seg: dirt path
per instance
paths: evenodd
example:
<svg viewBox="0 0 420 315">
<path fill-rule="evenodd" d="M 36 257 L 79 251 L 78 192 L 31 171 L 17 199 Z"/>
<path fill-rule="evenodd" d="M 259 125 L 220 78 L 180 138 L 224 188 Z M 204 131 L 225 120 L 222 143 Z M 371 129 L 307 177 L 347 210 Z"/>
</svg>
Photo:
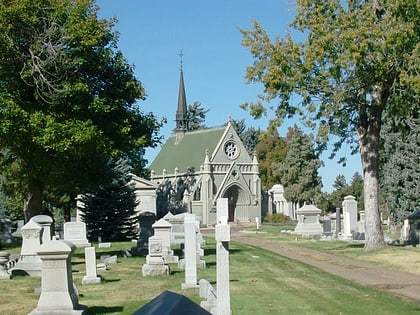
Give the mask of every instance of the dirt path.
<svg viewBox="0 0 420 315">
<path fill-rule="evenodd" d="M 420 302 L 420 276 L 404 272 L 387 269 L 373 264 L 336 256 L 326 253 L 318 251 L 275 242 L 247 237 L 247 234 L 237 229 L 231 228 L 231 240 L 266 249 L 288 258 L 308 264 L 330 273 L 335 274 L 349 280 L 354 281 L 360 284 L 372 287 L 389 292 L 407 299 Z"/>
</svg>

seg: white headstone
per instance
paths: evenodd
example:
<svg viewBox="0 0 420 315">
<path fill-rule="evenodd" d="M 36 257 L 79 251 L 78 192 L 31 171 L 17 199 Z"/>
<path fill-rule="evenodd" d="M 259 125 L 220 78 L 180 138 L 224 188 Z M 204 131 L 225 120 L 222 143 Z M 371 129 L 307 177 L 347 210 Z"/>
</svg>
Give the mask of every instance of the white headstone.
<svg viewBox="0 0 420 315">
<path fill-rule="evenodd" d="M 101 282 L 101 278 L 97 276 L 96 263 L 96 258 L 95 247 L 86 247 L 85 250 L 85 260 L 86 272 L 86 276 L 84 276 L 82 280 L 82 284 L 96 284 Z"/>
<path fill-rule="evenodd" d="M 66 222 L 64 225 L 64 240 L 71 242 L 78 247 L 88 247 L 92 245 L 87 241 L 86 231 L 86 224 L 83 222 Z"/>
<path fill-rule="evenodd" d="M 198 287 L 197 280 L 197 253 L 196 230 L 196 220 L 194 214 L 185 214 L 184 221 L 184 237 L 185 241 L 184 246 L 185 260 L 185 283 L 182 284 L 182 289 L 194 288 Z"/>
<path fill-rule="evenodd" d="M 40 277 L 42 272 L 42 262 L 40 258 L 37 253 L 41 245 L 42 236 L 43 230 L 41 226 L 33 220 L 29 220 L 29 222 L 22 227 L 22 244 L 20 256 L 18 261 L 14 268 L 12 268 L 12 274 L 27 274 L 27 275 Z"/>
<path fill-rule="evenodd" d="M 224 206 L 227 202 L 226 198 L 224 198 L 226 201 L 217 201 L 217 209 L 219 221 L 216 226 L 216 231 L 215 235 L 216 243 L 216 252 L 217 260 L 216 264 L 217 280 L 216 279 L 217 286 L 216 290 L 217 294 L 216 313 L 218 315 L 231 315 L 230 295 L 229 254 L 230 230 L 227 216 L 219 214 L 219 204 L 223 205 L 221 210 L 224 214 L 225 211 Z"/>
<path fill-rule="evenodd" d="M 342 203 L 343 212 L 344 224 L 343 232 L 345 237 L 351 237 L 353 231 L 357 230 L 357 202 L 354 196 L 349 195 L 349 196 L 344 197 L 344 201 Z"/>
<path fill-rule="evenodd" d="M 70 315 L 82 314 L 86 307 L 78 303 L 78 296 L 72 279 L 71 256 L 75 248 L 74 244 L 63 241 L 57 240 L 53 240 L 40 246 L 38 253 L 42 261 L 42 267 L 41 294 L 36 308 L 29 315 L 42 315 L 51 314 Z"/>
<path fill-rule="evenodd" d="M 154 236 L 158 237 L 162 239 L 162 246 L 163 244 L 162 255 L 165 262 L 166 263 L 178 263 L 179 259 L 179 257 L 178 256 L 174 256 L 173 250 L 171 248 L 171 234 L 172 224 L 165 220 L 165 219 L 162 218 L 152 225 L 152 226 L 154 230 Z"/>
</svg>

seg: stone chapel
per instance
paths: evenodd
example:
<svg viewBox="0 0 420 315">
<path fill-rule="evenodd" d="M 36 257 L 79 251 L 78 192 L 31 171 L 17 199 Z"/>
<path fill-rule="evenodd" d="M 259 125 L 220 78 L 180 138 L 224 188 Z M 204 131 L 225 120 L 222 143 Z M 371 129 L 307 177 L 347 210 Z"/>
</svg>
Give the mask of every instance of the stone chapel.
<svg viewBox="0 0 420 315">
<path fill-rule="evenodd" d="M 181 65 L 178 101 L 176 116 L 176 127 L 173 133 L 162 147 L 160 151 L 150 166 L 151 174 L 149 185 L 157 187 L 156 191 L 157 213 L 159 217 L 159 202 L 160 194 L 166 190 L 165 199 L 174 196 L 183 206 L 185 211 L 195 214 L 200 218 L 202 225 L 216 225 L 216 199 L 221 198 L 228 198 L 229 210 L 229 221 L 240 222 L 255 221 L 256 216 L 261 220 L 261 187 L 258 163 L 256 155 L 250 156 L 230 121 L 225 126 L 188 131 L 188 122 L 185 117 L 187 106 L 182 66 Z"/>
</svg>

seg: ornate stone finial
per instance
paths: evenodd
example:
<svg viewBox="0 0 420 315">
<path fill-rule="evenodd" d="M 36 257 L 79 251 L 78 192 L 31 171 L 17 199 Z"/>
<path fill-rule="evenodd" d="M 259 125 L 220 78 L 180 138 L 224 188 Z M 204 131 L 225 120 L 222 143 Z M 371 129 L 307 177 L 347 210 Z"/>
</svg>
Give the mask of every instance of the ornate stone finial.
<svg viewBox="0 0 420 315">
<path fill-rule="evenodd" d="M 174 172 L 174 173 L 176 177 L 179 171 L 178 167 L 175 167 Z"/>
</svg>

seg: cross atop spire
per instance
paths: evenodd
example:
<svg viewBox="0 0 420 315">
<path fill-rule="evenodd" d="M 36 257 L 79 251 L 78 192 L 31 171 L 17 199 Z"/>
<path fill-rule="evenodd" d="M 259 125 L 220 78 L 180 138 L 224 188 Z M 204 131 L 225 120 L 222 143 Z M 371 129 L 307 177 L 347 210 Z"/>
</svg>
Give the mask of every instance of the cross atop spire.
<svg viewBox="0 0 420 315">
<path fill-rule="evenodd" d="M 180 56 L 180 68 L 182 72 L 183 66 L 183 57 L 184 55 L 181 49 L 178 55 Z"/>
</svg>

